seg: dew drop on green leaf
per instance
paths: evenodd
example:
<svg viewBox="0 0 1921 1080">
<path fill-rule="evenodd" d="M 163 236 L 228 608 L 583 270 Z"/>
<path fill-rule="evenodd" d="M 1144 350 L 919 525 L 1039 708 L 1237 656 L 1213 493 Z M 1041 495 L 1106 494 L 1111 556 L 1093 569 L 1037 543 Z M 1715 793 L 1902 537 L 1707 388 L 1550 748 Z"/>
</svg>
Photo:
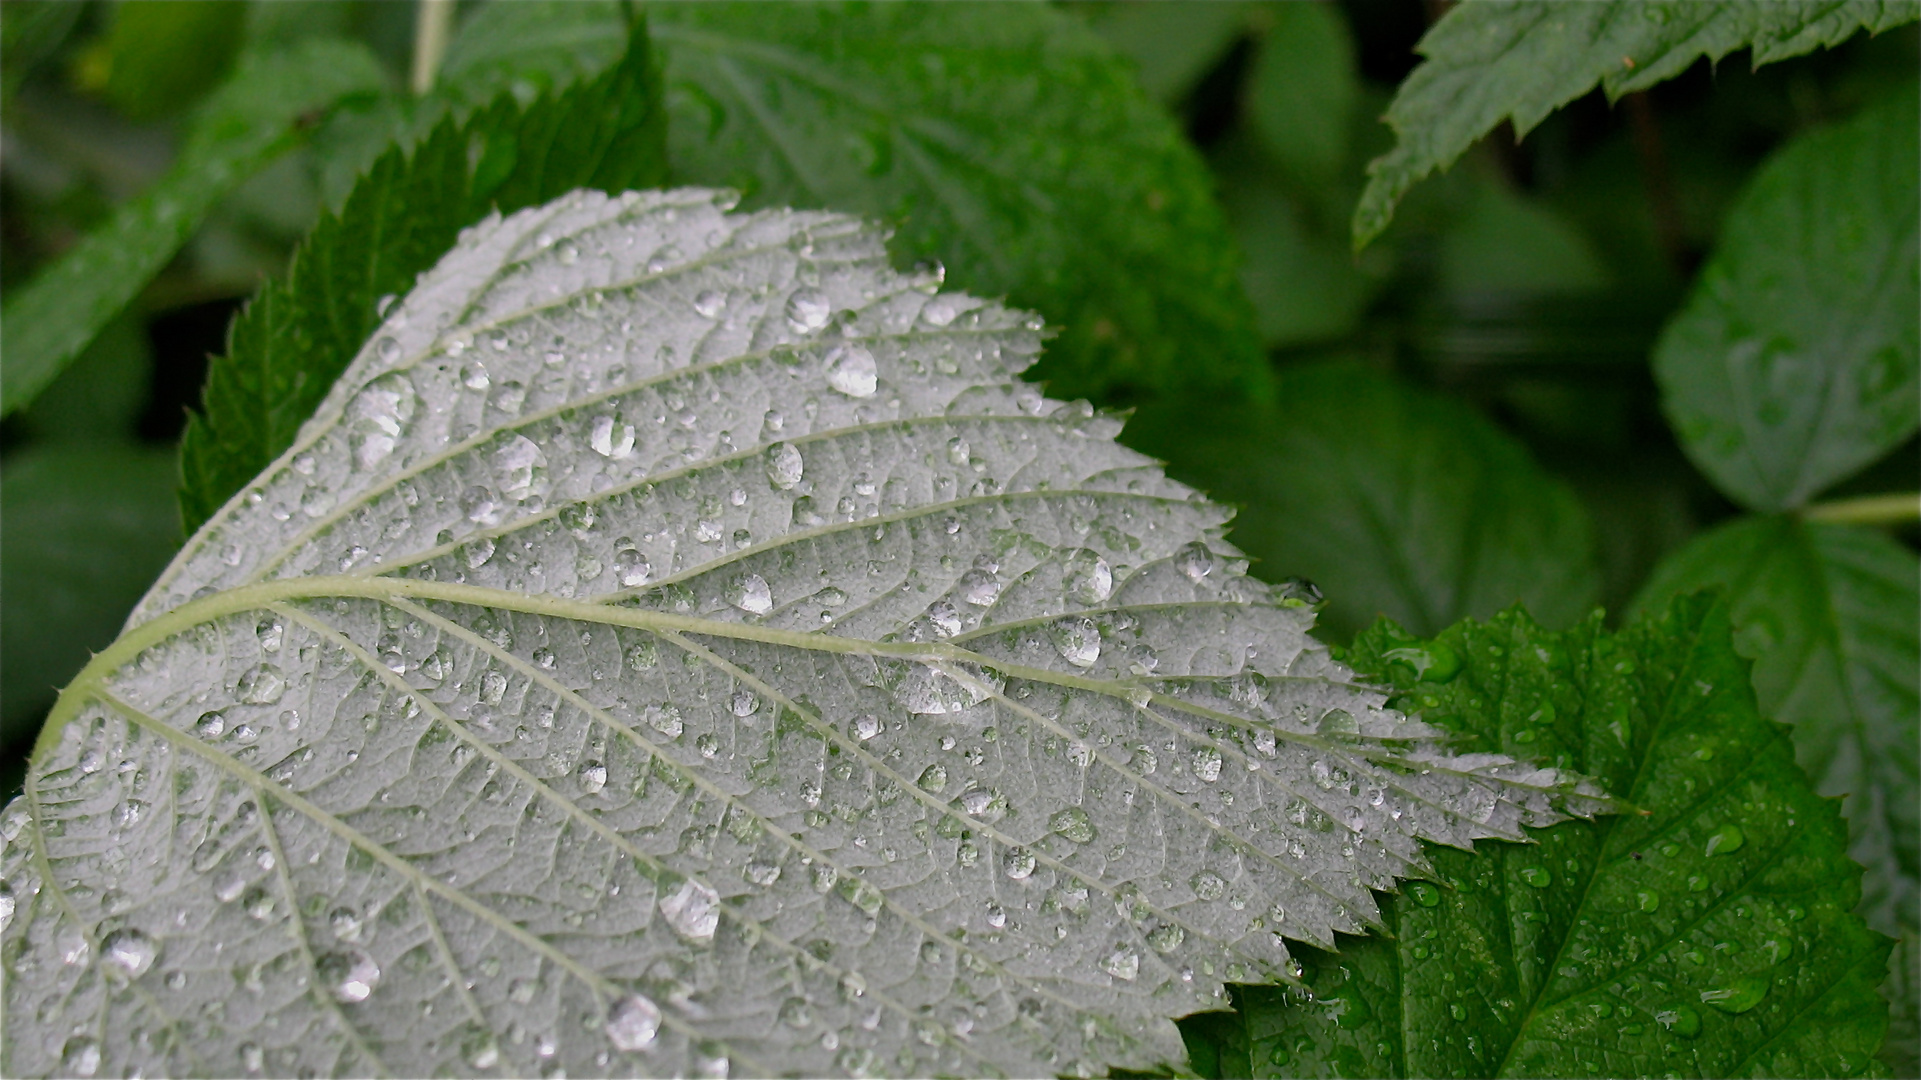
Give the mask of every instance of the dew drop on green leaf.
<svg viewBox="0 0 1921 1080">
<path fill-rule="evenodd" d="M 1520 872 L 1520 877 L 1528 885 L 1538 889 L 1548 887 L 1552 882 L 1552 874 L 1547 870 L 1540 867 L 1525 867 Z"/>
<path fill-rule="evenodd" d="M 1731 853 L 1741 848 L 1745 842 L 1745 836 L 1738 826 L 1731 824 L 1725 824 L 1716 829 L 1709 837 L 1705 846 L 1705 853 L 1710 856 Z"/>
<path fill-rule="evenodd" d="M 1723 1012 L 1734 1014 L 1746 1013 L 1757 1005 L 1768 994 L 1769 984 L 1767 978 L 1756 975 L 1750 975 L 1735 979 L 1724 985 L 1701 991 L 1699 996 L 1703 1002 Z"/>
</svg>

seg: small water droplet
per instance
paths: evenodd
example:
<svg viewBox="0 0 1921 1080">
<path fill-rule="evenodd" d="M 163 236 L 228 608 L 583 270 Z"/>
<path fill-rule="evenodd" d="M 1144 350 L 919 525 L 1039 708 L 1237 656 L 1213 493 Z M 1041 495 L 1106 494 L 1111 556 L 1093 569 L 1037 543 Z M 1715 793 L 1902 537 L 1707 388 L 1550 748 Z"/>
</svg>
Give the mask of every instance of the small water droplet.
<svg viewBox="0 0 1921 1080">
<path fill-rule="evenodd" d="M 101 942 L 101 965 L 111 973 L 127 981 L 138 979 L 150 969 L 158 956 L 158 946 L 152 938 L 138 929 L 124 928 L 109 933 Z"/>
<path fill-rule="evenodd" d="M 1552 882 L 1551 872 L 1541 867 L 1530 866 L 1520 870 L 1519 874 L 1522 880 L 1528 885 L 1535 888 L 1547 888 Z"/>
<path fill-rule="evenodd" d="M 726 295 L 720 291 L 708 289 L 697 294 L 693 302 L 693 309 L 699 316 L 709 319 L 716 319 L 726 307 L 727 299 Z"/>
<path fill-rule="evenodd" d="M 1140 964 L 1140 956 L 1131 949 L 1123 946 L 1110 953 L 1100 961 L 1100 968 L 1108 974 L 1124 981 L 1133 981 L 1138 975 Z"/>
<path fill-rule="evenodd" d="M 379 985 L 381 974 L 380 968 L 371 956 L 359 949 L 329 953 L 317 960 L 317 971 L 322 982 L 337 1000 L 343 1003 L 353 1004 L 365 1001 Z"/>
<path fill-rule="evenodd" d="M 782 442 L 769 447 L 766 453 L 766 470 L 771 486 L 779 490 L 791 489 L 800 482 L 804 473 L 804 463 L 798 450 L 790 444 Z"/>
<path fill-rule="evenodd" d="M 1067 559 L 1063 576 L 1064 589 L 1069 599 L 1084 605 L 1100 604 L 1112 594 L 1113 580 L 1111 566 L 1097 553 L 1084 548 L 1073 551 Z"/>
<path fill-rule="evenodd" d="M 1001 591 L 1001 584 L 992 572 L 979 568 L 968 570 L 959 580 L 957 592 L 963 602 L 984 608 L 993 605 L 997 600 Z"/>
<path fill-rule="evenodd" d="M 355 465 L 362 470 L 372 469 L 391 454 L 416 412 L 418 400 L 413 384 L 401 373 L 389 373 L 369 383 L 356 394 L 346 409 L 349 443 Z M 393 348 L 397 357 L 398 344 Z"/>
<path fill-rule="evenodd" d="M 638 551 L 631 547 L 625 547 L 615 552 L 613 563 L 617 581 L 624 587 L 631 588 L 646 585 L 651 578 L 652 570 L 650 562 Z"/>
<path fill-rule="evenodd" d="M 218 711 L 210 711 L 202 714 L 194 725 L 194 733 L 204 739 L 216 739 L 226 732 L 226 720 L 224 714 Z"/>
<path fill-rule="evenodd" d="M 89 1037 L 79 1036 L 67 1040 L 63 1047 L 61 1059 L 61 1071 L 66 1074 L 85 1078 L 95 1076 L 101 1063 L 102 1051 L 99 1042 Z"/>
<path fill-rule="evenodd" d="M 1051 634 L 1055 647 L 1064 660 L 1073 667 L 1084 669 L 1092 667 L 1098 660 L 1101 652 L 1101 638 L 1098 628 L 1091 619 L 1084 618 L 1063 619 L 1052 625 Z"/>
<path fill-rule="evenodd" d="M 769 585 L 761 575 L 751 573 L 735 577 L 725 589 L 725 599 L 728 604 L 744 612 L 755 615 L 764 615 L 771 611 L 773 604 Z"/>
<path fill-rule="evenodd" d="M 616 1049 L 625 1052 L 645 1051 L 654 1044 L 660 1026 L 661 1014 L 657 1006 L 647 997 L 637 994 L 630 994 L 612 1003 L 603 1029 Z"/>
<path fill-rule="evenodd" d="M 1096 837 L 1096 830 L 1085 810 L 1078 806 L 1065 809 L 1052 815 L 1049 820 L 1049 828 L 1054 832 L 1075 843 L 1088 843 Z"/>
<path fill-rule="evenodd" d="M 867 714 L 857 718 L 854 723 L 853 730 L 857 739 L 864 742 L 873 738 L 881 732 L 882 728 L 881 722 L 875 715 Z"/>
<path fill-rule="evenodd" d="M 785 315 L 790 326 L 796 333 L 809 334 L 819 330 L 826 325 L 833 311 L 827 297 L 817 289 L 803 288 L 790 295 L 785 306 Z"/>
<path fill-rule="evenodd" d="M 1721 826 L 1711 833 L 1705 845 L 1705 854 L 1709 856 L 1731 853 L 1740 849 L 1745 844 L 1745 835 L 1737 825 L 1729 823 Z"/>
<path fill-rule="evenodd" d="M 1190 880 L 1190 885 L 1197 897 L 1204 901 L 1216 901 L 1226 894 L 1226 881 L 1212 871 L 1203 871 L 1194 875 Z"/>
<path fill-rule="evenodd" d="M 461 380 L 463 385 L 470 389 L 481 390 L 487 389 L 491 384 L 491 378 L 485 366 L 477 360 L 463 366 L 461 370 Z"/>
<path fill-rule="evenodd" d="M 1750 975 L 1737 978 L 1724 985 L 1701 991 L 1699 997 L 1705 1003 L 1720 1011 L 1732 1014 L 1741 1014 L 1749 1011 L 1759 1004 L 1769 991 L 1769 983 L 1766 977 L 1758 975 Z"/>
<path fill-rule="evenodd" d="M 924 769 L 917 780 L 917 784 L 921 789 L 931 792 L 939 792 L 945 789 L 948 781 L 948 771 L 945 765 L 936 763 Z"/>
<path fill-rule="evenodd" d="M 854 398 L 872 397 L 877 391 L 877 366 L 873 354 L 865 347 L 857 343 L 850 342 L 835 346 L 827 355 L 827 381 L 830 387 L 838 392 Z"/>
<path fill-rule="evenodd" d="M 263 663 L 252 668 L 242 676 L 237 685 L 236 692 L 243 702 L 249 704 L 271 705 L 279 701 L 286 688 L 286 682 L 279 668 Z"/>
<path fill-rule="evenodd" d="M 1220 752 L 1212 747 L 1202 747 L 1192 751 L 1191 766 L 1196 776 L 1207 782 L 1217 782 L 1221 774 L 1223 760 Z"/>
<path fill-rule="evenodd" d="M 590 795 L 599 793 L 605 786 L 607 779 L 607 768 L 603 763 L 596 761 L 589 761 L 582 764 L 577 772 L 577 778 L 583 793 Z"/>
<path fill-rule="evenodd" d="M 1004 857 L 1003 866 L 1006 876 L 1013 880 L 1023 880 L 1031 876 L 1036 866 L 1036 857 L 1025 848 L 1016 847 L 1009 850 Z"/>
<path fill-rule="evenodd" d="M 1212 554 L 1206 546 L 1199 542 L 1193 542 L 1182 547 L 1175 556 L 1175 564 L 1179 572 L 1197 584 L 1214 570 L 1214 560 Z"/>
<path fill-rule="evenodd" d="M 589 444 L 594 451 L 604 457 L 620 460 L 631 456 L 636 442 L 635 428 L 630 424 L 618 423 L 613 416 L 600 416 L 595 419 L 590 431 Z"/>
</svg>

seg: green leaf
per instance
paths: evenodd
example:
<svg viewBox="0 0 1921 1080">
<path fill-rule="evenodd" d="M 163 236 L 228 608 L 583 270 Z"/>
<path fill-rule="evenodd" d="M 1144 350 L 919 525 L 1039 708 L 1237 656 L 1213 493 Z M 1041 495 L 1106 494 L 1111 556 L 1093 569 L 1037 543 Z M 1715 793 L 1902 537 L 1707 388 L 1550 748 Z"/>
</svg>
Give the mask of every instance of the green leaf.
<svg viewBox="0 0 1921 1080">
<path fill-rule="evenodd" d="M 616 192 L 658 185 L 665 175 L 664 117 L 643 24 L 638 24 L 623 62 L 590 83 L 580 83 L 521 111 L 510 93 L 457 126 L 448 118 L 410 152 L 396 146 L 375 163 L 337 214 L 327 213 L 297 251 L 285 281 L 269 283 L 230 330 L 229 352 L 213 362 L 200 413 L 191 418 L 182 442 L 182 510 L 190 529 L 198 526 L 289 444 L 332 383 L 378 324 L 380 298 L 402 293 L 453 244 L 458 233 L 495 209 L 508 213 L 580 187 Z"/>
<path fill-rule="evenodd" d="M 36 748 L 22 799 L 0 816 L 6 1074 L 263 1072 L 427 1076 L 451 1072 L 700 1075 L 1043 1075 L 1178 1063 L 1176 1015 L 1220 1004 L 1225 979 L 1287 978 L 1290 938 L 1326 944 L 1372 925 L 1375 889 L 1424 868 L 1418 836 L 1462 845 L 1612 806 L 1581 778 L 1498 754 L 1449 755 L 1440 730 L 1389 710 L 1309 636 L 1312 609 L 1256 581 L 1218 535 L 1226 514 L 1112 440 L 1120 421 L 1046 398 L 1017 378 L 1042 347 L 1032 316 L 891 271 L 881 229 L 841 215 L 781 209 L 732 214 L 733 193 L 575 193 L 475 228 L 396 306 L 282 455 L 192 538 L 113 643 L 64 691 Z"/>
<path fill-rule="evenodd" d="M 1396 148 L 1369 165 L 1370 181 L 1354 213 L 1353 232 L 1357 249 L 1384 231 L 1402 195 L 1425 175 L 1451 165 L 1470 145 L 1507 119 L 1520 138 L 1550 113 L 1601 85 L 1611 101 L 1678 75 L 1703 55 L 1713 61 L 1739 49 L 1752 48 L 1755 67 L 1840 43 L 1862 28 L 1876 33 L 1921 17 L 1921 7 L 1908 0 L 1789 0 L 1757 4 L 1746 0 L 1611 0 L 1574 4 L 1543 0 L 1490 0 L 1456 5 L 1428 31 L 1418 47 L 1425 59 L 1403 84 L 1385 118 L 1399 137 Z"/>
<path fill-rule="evenodd" d="M 1283 3 L 1263 9 L 1269 20 L 1249 80 L 1246 102 L 1252 127 L 1261 137 L 1270 155 L 1300 182 L 1325 185 L 1333 182 L 1348 163 L 1353 115 L 1359 103 L 1361 90 L 1354 45 L 1341 12 L 1331 3 Z"/>
<path fill-rule="evenodd" d="M 9 456 L 0 479 L 0 594 L 4 594 L 6 617 L 0 624 L 0 744 L 11 744 L 32 734 L 55 694 L 87 661 L 91 651 L 110 645 L 128 613 L 178 545 L 180 534 L 173 497 L 174 465 L 169 452 L 113 446 L 66 446 L 24 449 Z"/>
<path fill-rule="evenodd" d="M 1729 213 L 1714 253 L 1685 306 L 1666 328 L 1654 356 L 1665 408 L 1690 458 L 1732 499 L 1763 512 L 1795 508 L 1904 441 L 1921 425 L 1921 175 L 1921 117 L 1912 85 L 1845 124 L 1800 136 L 1769 161 Z"/>
<path fill-rule="evenodd" d="M 208 92 L 229 72 L 241 45 L 250 5 L 218 0 L 173 0 L 165 3 L 122 3 L 112 6 L 112 24 L 105 41 L 106 97 L 125 114 L 137 120 L 150 120 L 182 111 Z"/>
<path fill-rule="evenodd" d="M 1188 1026 L 1188 1039 L 1215 1039 L 1223 1076 L 1851 1076 L 1869 1073 L 1889 1017 L 1877 993 L 1890 945 L 1853 914 L 1861 871 L 1846 856 L 1845 830 L 1834 801 L 1820 798 L 1796 764 L 1786 729 L 1757 713 L 1744 661 L 1733 651 L 1726 608 L 1697 595 L 1617 634 L 1601 629 L 1598 617 L 1564 633 L 1547 632 L 1519 612 L 1455 627 L 1426 642 L 1383 623 L 1362 636 L 1349 656 L 1357 671 L 1389 679 L 1403 705 L 1464 736 L 1459 749 L 1534 753 L 1598 775 L 1642 812 L 1530 831 L 1533 843 L 1435 852 L 1433 878 L 1407 885 L 1383 907 L 1393 937 L 1347 942 L 1307 964 L 1307 994 L 1282 988 L 1250 987 L 1238 991 L 1239 1014 Z"/>
<path fill-rule="evenodd" d="M 1149 96 L 1171 107 L 1178 107 L 1199 81 L 1247 29 L 1251 17 L 1258 18 L 1259 9 L 1237 2 L 1190 3 L 1185 0 L 1135 0 L 1107 5 L 1093 13 L 1088 24 L 1117 51 L 1135 63 L 1139 83 Z"/>
<path fill-rule="evenodd" d="M 1267 371 L 1210 179 L 1201 163 L 1160 107 L 1141 94 L 1125 64 L 1079 21 L 1044 5 L 949 3 L 835 7 L 807 4 L 676 4 L 659 7 L 655 27 L 667 60 L 674 170 L 683 181 L 736 187 L 755 205 L 821 206 L 873 215 L 896 226 L 892 249 L 901 260 L 942 259 L 956 285 L 1038 310 L 1061 330 L 1037 375 L 1070 396 L 1198 387 L 1260 393 Z"/>
<path fill-rule="evenodd" d="M 148 282 L 182 246 L 219 199 L 267 163 L 296 144 L 313 113 L 350 94 L 379 88 L 383 77 L 376 59 L 359 44 L 325 40 L 251 56 L 201 111 L 174 166 L 152 188 L 117 208 L 111 219 L 7 299 L 0 323 L 0 412 L 11 414 L 30 402 Z"/>
<path fill-rule="evenodd" d="M 1656 569 L 1635 604 L 1638 610 L 1657 610 L 1673 596 L 1709 586 L 1727 587 L 1738 651 L 1754 661 L 1753 684 L 1763 712 L 1793 725 L 1798 758 L 1823 795 L 1845 796 L 1852 857 L 1867 868 L 1861 912 L 1874 929 L 1905 939 L 1898 957 L 1912 967 L 1921 893 L 1921 790 L 1916 776 L 1921 750 L 1921 641 L 1914 615 L 1921 607 L 1921 564 L 1913 552 L 1872 530 L 1752 516 L 1718 528 L 1671 555 Z M 1904 984 L 1903 1017 L 1915 1015 L 1912 973 Z"/>
<path fill-rule="evenodd" d="M 1243 506 L 1233 536 L 1271 578 L 1307 576 L 1331 597 L 1324 622 L 1335 635 L 1351 635 L 1382 614 L 1428 634 L 1464 617 L 1485 617 L 1519 601 L 1551 625 L 1570 624 L 1591 609 L 1599 588 L 1590 523 L 1573 493 L 1534 463 L 1523 446 L 1461 403 L 1351 364 L 1320 364 L 1285 369 L 1277 384 L 1275 409 L 1224 409 L 1215 403 L 1144 407 L 1129 430 L 1129 444 L 1175 463 L 1176 477 Z"/>
</svg>

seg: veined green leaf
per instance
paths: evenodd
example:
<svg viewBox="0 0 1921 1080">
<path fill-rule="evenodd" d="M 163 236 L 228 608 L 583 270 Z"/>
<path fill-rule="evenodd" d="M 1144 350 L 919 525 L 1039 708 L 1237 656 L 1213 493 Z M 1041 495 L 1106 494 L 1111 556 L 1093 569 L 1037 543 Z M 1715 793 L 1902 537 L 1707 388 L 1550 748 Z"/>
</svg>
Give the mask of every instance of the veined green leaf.
<svg viewBox="0 0 1921 1080">
<path fill-rule="evenodd" d="M 1755 661 L 1753 681 L 1763 713 L 1792 724 L 1799 761 L 1824 795 L 1845 796 L 1852 857 L 1867 868 L 1861 911 L 1871 927 L 1904 940 L 1894 959 L 1908 970 L 1888 984 L 1903 1028 L 1905 1062 L 1913 1062 L 1916 944 L 1921 871 L 1921 794 L 1916 774 L 1921 762 L 1921 648 L 1914 614 L 1921 609 L 1921 567 L 1912 551 L 1871 530 L 1758 517 L 1742 519 L 1697 539 L 1657 566 L 1635 606 L 1655 610 L 1677 594 L 1712 586 L 1728 588 L 1737 651 Z"/>
<path fill-rule="evenodd" d="M 1599 587 L 1590 522 L 1573 492 L 1534 463 L 1525 447 L 1464 405 L 1350 363 L 1302 365 L 1281 372 L 1274 409 L 1230 409 L 1216 402 L 1144 406 L 1129 429 L 1128 443 L 1179 464 L 1179 477 L 1220 499 L 1247 505 L 1235 521 L 1234 537 L 1271 579 L 1305 575 L 1330 596 L 1325 623 L 1344 638 L 1384 615 L 1431 634 L 1464 617 L 1487 617 L 1520 601 L 1549 625 L 1569 625 L 1593 608 Z"/>
<path fill-rule="evenodd" d="M 1226 515 L 1110 439 L 1119 422 L 1046 399 L 1016 378 L 1041 350 L 1039 320 L 889 270 L 881 230 L 822 212 L 727 213 L 734 196 L 683 190 L 612 197 L 585 191 L 478 226 L 392 310 L 288 449 L 193 537 L 114 643 L 66 690 L 36 748 L 22 803 L 0 817 L 10 969 L 0 1013 L 7 1073 L 297 1071 L 426 1075 L 467 1069 L 674 1074 L 1036 1075 L 1178 1061 L 1174 1016 L 1219 1003 L 1224 981 L 1289 977 L 1288 938 L 1328 944 L 1377 920 L 1372 891 L 1427 866 L 1418 837 L 1462 845 L 1608 805 L 1585 781 L 1500 754 L 1449 757 L 1436 729 L 1387 709 L 1307 635 L 1312 610 L 1250 579 L 1217 534 Z"/>
<path fill-rule="evenodd" d="M 1552 112 L 1601 85 L 1612 101 L 1678 75 L 1703 55 L 1713 61 L 1737 50 L 1751 48 L 1755 67 L 1837 44 L 1862 29 L 1877 32 L 1921 18 L 1921 6 L 1907 0 L 1785 0 L 1758 4 L 1743 0 L 1614 0 L 1567 4 L 1552 0 L 1481 0 L 1455 6 L 1429 30 L 1418 48 L 1426 60 L 1405 80 L 1384 120 L 1395 129 L 1399 145 L 1369 166 L 1370 182 L 1354 212 L 1353 230 L 1357 248 L 1384 231 L 1404 193 L 1427 174 L 1448 167 L 1473 143 L 1507 119 L 1521 137 Z"/>
<path fill-rule="evenodd" d="M 664 118 L 643 24 L 635 26 L 623 61 L 590 83 L 579 83 L 522 111 L 510 93 L 458 125 L 447 118 L 416 147 L 390 149 L 362 179 L 338 214 L 326 214 L 297 252 L 285 281 L 269 283 L 231 327 L 228 354 L 213 361 L 199 416 L 192 417 L 182 442 L 182 509 L 188 528 L 195 528 L 287 446 L 380 320 L 380 299 L 402 293 L 453 244 L 458 232 L 495 209 L 510 211 L 540 203 L 580 186 L 615 192 L 657 185 L 665 176 Z"/>
<path fill-rule="evenodd" d="M 203 108 L 174 166 L 154 187 L 119 207 L 108 221 L 10 297 L 0 318 L 0 412 L 11 414 L 31 401 L 153 277 L 189 238 L 212 206 L 254 172 L 296 143 L 314 113 L 353 93 L 379 88 L 383 77 L 376 59 L 360 44 L 322 40 L 251 56 Z"/>
<path fill-rule="evenodd" d="M 1909 87 L 1847 123 L 1801 136 L 1766 164 L 1728 215 L 1715 250 L 1685 306 L 1668 325 L 1653 357 L 1665 408 L 1690 458 L 1732 499 L 1764 512 L 1795 508 L 1904 441 L 1921 425 L 1921 125 L 1916 86 Z"/>
<path fill-rule="evenodd" d="M 1734 654 L 1726 608 L 1698 595 L 1616 634 L 1601 629 L 1597 618 L 1564 633 L 1546 632 L 1519 613 L 1457 626 L 1426 642 L 1384 624 L 1361 636 L 1349 657 L 1358 671 L 1390 679 L 1399 703 L 1466 737 L 1461 749 L 1534 753 L 1598 775 L 1640 813 L 1531 831 L 1531 845 L 1485 845 L 1477 852 L 1436 851 L 1432 878 L 1407 884 L 1382 909 L 1394 937 L 1342 942 L 1340 953 L 1306 957 L 1306 990 L 1241 987 L 1238 1015 L 1198 1017 L 1186 1026 L 1197 1060 L 1224 1076 L 1852 1076 L 1869 1074 L 1889 1017 L 1875 986 L 1883 976 L 1889 944 L 1853 914 L 1862 870 L 1847 858 L 1845 830 L 1833 801 L 1819 797 L 1795 762 L 1787 731 L 1757 713 L 1744 660 Z"/>
</svg>

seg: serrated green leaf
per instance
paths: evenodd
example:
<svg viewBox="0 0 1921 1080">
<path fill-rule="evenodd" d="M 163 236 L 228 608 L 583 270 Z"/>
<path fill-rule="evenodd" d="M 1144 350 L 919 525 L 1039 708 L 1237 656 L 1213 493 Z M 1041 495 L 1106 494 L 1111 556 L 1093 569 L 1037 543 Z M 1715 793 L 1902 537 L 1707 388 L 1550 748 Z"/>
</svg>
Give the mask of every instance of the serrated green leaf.
<svg viewBox="0 0 1921 1080">
<path fill-rule="evenodd" d="M 376 59 L 360 44 L 322 40 L 251 56 L 202 109 L 174 166 L 154 187 L 117 208 L 111 219 L 8 298 L 0 324 L 0 411 L 10 415 L 31 401 L 153 277 L 189 238 L 210 209 L 235 186 L 297 142 L 311 115 L 348 95 L 380 87 L 383 77 Z"/>
<path fill-rule="evenodd" d="M 1551 625 L 1568 625 L 1593 607 L 1599 588 L 1590 521 L 1571 490 L 1541 470 L 1522 445 L 1466 406 L 1351 363 L 1286 368 L 1277 382 L 1275 409 L 1224 409 L 1216 403 L 1144 406 L 1129 430 L 1129 445 L 1178 463 L 1177 476 L 1221 499 L 1246 505 L 1235 523 L 1234 538 L 1270 579 L 1305 575 L 1328 592 L 1325 624 L 1337 635 L 1353 634 L 1382 614 L 1429 634 L 1463 617 L 1485 617 L 1520 601 Z"/>
<path fill-rule="evenodd" d="M 285 280 L 268 284 L 231 328 L 228 354 L 213 361 L 200 413 L 192 417 L 182 441 L 182 510 L 189 529 L 195 528 L 285 448 L 380 320 L 380 298 L 401 294 L 453 244 L 458 232 L 494 210 L 509 211 L 540 203 L 579 186 L 614 192 L 657 185 L 665 176 L 664 118 L 643 24 L 635 26 L 623 61 L 599 77 L 520 110 L 511 92 L 459 124 L 445 118 L 417 147 L 389 149 L 356 187 L 338 214 L 326 214 L 297 252 Z"/>
<path fill-rule="evenodd" d="M 1070 396 L 1205 387 L 1259 394 L 1267 370 L 1206 169 L 1162 110 L 1144 97 L 1113 51 L 1076 20 L 1044 5 L 950 3 L 835 7 L 808 4 L 664 5 L 655 16 L 670 88 L 674 169 L 685 182 L 733 186 L 747 193 L 749 205 L 821 206 L 873 215 L 896 226 L 893 249 L 902 260 L 941 259 L 957 286 L 1039 310 L 1061 331 L 1036 375 Z"/>
<path fill-rule="evenodd" d="M 6 618 L 1 621 L 0 743 L 12 744 L 31 736 L 59 688 L 85 664 L 91 652 L 108 646 L 130 610 L 178 545 L 180 534 L 173 498 L 174 464 L 166 451 L 100 444 L 99 438 L 90 445 L 35 446 L 9 455 L 0 481 L 0 595 L 4 595 Z"/>
<path fill-rule="evenodd" d="M 1678 75 L 1702 56 L 1713 60 L 1750 47 L 1755 67 L 1837 44 L 1862 29 L 1877 32 L 1921 18 L 1921 7 L 1910 0 L 1806 0 L 1755 3 L 1744 0 L 1614 0 L 1567 4 L 1552 0 L 1483 0 L 1454 6 L 1426 35 L 1417 48 L 1426 59 L 1404 82 L 1384 120 L 1395 129 L 1399 145 L 1369 165 L 1370 181 L 1354 213 L 1353 232 L 1357 249 L 1385 230 L 1403 194 L 1428 173 L 1450 166 L 1470 145 L 1507 119 L 1521 137 L 1552 112 L 1601 85 L 1611 101 Z"/>
<path fill-rule="evenodd" d="M 1564 633 L 1547 633 L 1519 612 L 1457 626 L 1426 642 L 1383 623 L 1362 636 L 1349 655 L 1357 670 L 1390 680 L 1401 704 L 1466 737 L 1459 749 L 1537 753 L 1600 776 L 1640 812 L 1532 831 L 1529 845 L 1486 845 L 1478 853 L 1436 851 L 1434 877 L 1406 885 L 1383 907 L 1394 937 L 1351 942 L 1307 962 L 1307 994 L 1282 988 L 1242 987 L 1238 1014 L 1188 1024 L 1189 1041 L 1208 1040 L 1225 1076 L 1851 1076 L 1868 1074 L 1887 1023 L 1886 1003 L 1875 993 L 1890 945 L 1853 914 L 1861 870 L 1846 857 L 1845 829 L 1834 802 L 1821 798 L 1795 763 L 1787 731 L 1759 715 L 1722 606 L 1697 595 L 1617 634 L 1601 629 L 1597 618 Z"/>
<path fill-rule="evenodd" d="M 1921 125 L 1916 87 L 1912 85 L 1845 124 L 1800 136 L 1768 162 L 1727 216 L 1714 252 L 1685 306 L 1667 326 L 1653 356 L 1664 406 L 1691 460 L 1735 501 L 1763 512 L 1795 508 L 1904 441 L 1921 425 Z"/>
<path fill-rule="evenodd" d="M 1711 585 L 1728 589 L 1737 650 L 1755 662 L 1753 681 L 1763 713 L 1793 725 L 1798 758 L 1823 795 L 1848 796 L 1843 808 L 1850 825 L 1850 854 L 1867 869 L 1861 912 L 1876 930 L 1905 939 L 1895 961 L 1908 963 L 1908 977 L 1892 981 L 1898 1016 L 1906 1018 L 1906 1061 L 1913 1061 L 1914 965 L 1921 872 L 1921 792 L 1916 775 L 1921 762 L 1921 648 L 1914 613 L 1921 608 L 1921 566 L 1914 553 L 1875 531 L 1757 516 L 1740 520 L 1694 540 L 1658 566 L 1635 603 L 1639 610 L 1656 610 L 1674 596 Z"/>
<path fill-rule="evenodd" d="M 289 447 L 191 540 L 111 646 L 65 691 L 36 748 L 23 801 L 0 818 L 9 974 L 0 1011 L 4 1071 L 384 1073 L 714 1074 L 1045 1075 L 1178 1062 L 1176 1015 L 1218 1003 L 1224 980 L 1287 977 L 1289 937 L 1328 944 L 1373 922 L 1373 888 L 1423 867 L 1417 836 L 1463 844 L 1609 806 L 1584 780 L 1502 755 L 1448 756 L 1435 729 L 1387 710 L 1307 635 L 1312 609 L 1251 579 L 1217 534 L 1226 515 L 1111 440 L 1120 423 L 1020 383 L 1042 342 L 1038 319 L 889 270 L 882 230 L 842 216 L 784 209 L 730 215 L 735 195 L 687 191 L 573 195 L 474 227 L 388 316 Z"/>
</svg>

